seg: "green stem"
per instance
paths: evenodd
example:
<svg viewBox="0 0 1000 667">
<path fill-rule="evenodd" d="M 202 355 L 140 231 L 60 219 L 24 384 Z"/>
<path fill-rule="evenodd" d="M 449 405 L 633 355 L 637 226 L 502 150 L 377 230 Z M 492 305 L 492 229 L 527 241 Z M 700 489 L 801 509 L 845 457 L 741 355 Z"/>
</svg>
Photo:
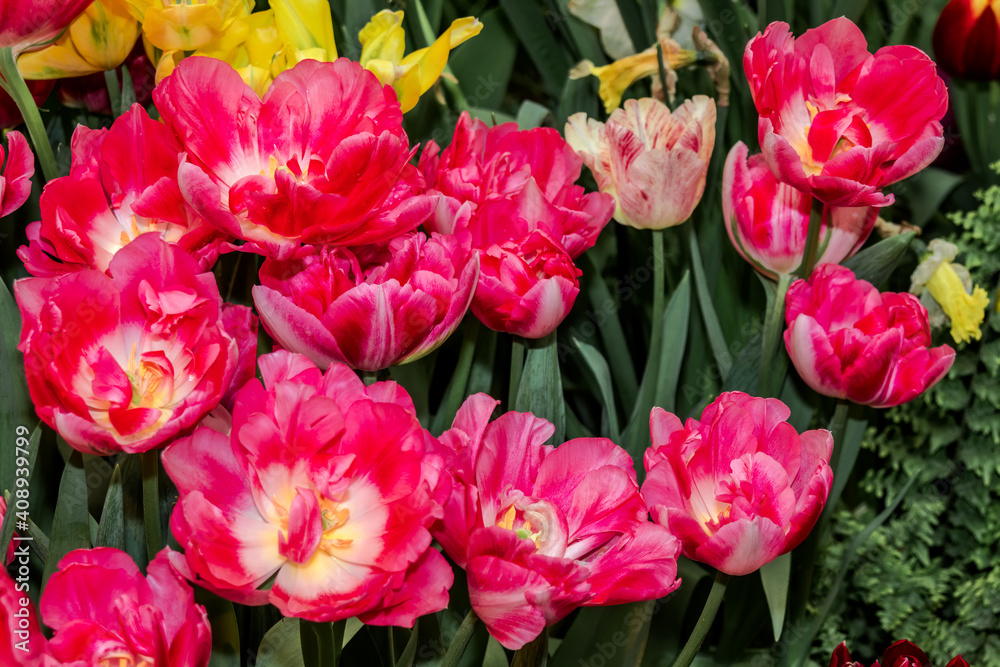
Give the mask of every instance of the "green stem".
<svg viewBox="0 0 1000 667">
<path fill-rule="evenodd" d="M 803 254 L 803 261 L 799 268 L 799 276 L 807 280 L 811 274 L 815 265 L 819 239 L 823 218 L 826 213 L 826 205 L 815 199 L 811 211 L 805 246 Z"/>
<path fill-rule="evenodd" d="M 442 83 L 452 96 L 459 111 L 469 111 L 470 105 L 459 85 L 453 79 L 453 75 L 450 67 L 446 64 L 443 70 L 441 78 Z M 420 0 L 414 0 L 414 2 L 422 34 L 428 48 L 436 39 L 428 18 Z"/>
<path fill-rule="evenodd" d="M 51 145 L 37 106 L 16 64 L 16 59 L 11 47 L 2 47 L 0 51 L 0 73 L 3 79 L 3 88 L 12 98 L 20 110 L 40 163 L 45 180 L 51 180 L 59 176 L 59 171 Z"/>
<path fill-rule="evenodd" d="M 677 659 L 673 664 L 673 667 L 688 667 L 694 659 L 702 645 L 713 623 L 726 591 L 730 576 L 721 572 L 717 572 L 713 585 L 701 614 L 692 633 Z"/>
<path fill-rule="evenodd" d="M 508 410 L 513 410 L 515 405 L 523 371 L 525 351 L 525 340 L 519 336 L 514 336 L 511 351 L 510 378 L 510 382 L 508 398 Z"/>
<path fill-rule="evenodd" d="M 142 486 L 144 519 L 148 557 L 151 562 L 163 548 L 159 504 L 159 450 L 150 450 L 141 454 L 142 468 Z"/>
<path fill-rule="evenodd" d="M 775 377 L 774 369 L 775 355 L 780 342 L 784 319 L 784 307 L 786 294 L 793 279 L 792 275 L 782 273 L 779 278 L 774 298 L 764 324 L 762 351 L 761 355 L 758 394 L 763 397 L 773 397 L 780 391 L 780 385 L 774 386 L 780 380 Z"/>
<path fill-rule="evenodd" d="M 652 230 L 654 268 L 652 326 L 650 342 L 650 355 L 655 354 L 659 351 L 663 325 L 663 317 L 665 305 L 665 270 L 664 247 L 664 230 Z"/>
<path fill-rule="evenodd" d="M 470 641 L 479 619 L 474 610 L 470 610 L 459 627 L 441 663 L 441 667 L 456 667 L 460 662 Z"/>
<path fill-rule="evenodd" d="M 121 114 L 121 87 L 119 83 L 117 73 L 115 69 L 104 71 L 104 76 L 109 94 L 110 106 L 113 115 L 117 116 Z"/>
<path fill-rule="evenodd" d="M 528 644 L 516 651 L 511 662 L 511 667 L 542 667 L 546 664 L 548 656 L 548 630 L 546 627 L 538 637 Z"/>
<path fill-rule="evenodd" d="M 431 430 L 433 434 L 439 434 L 450 426 L 460 406 L 467 396 L 466 390 L 474 361 L 477 341 L 480 326 L 478 320 L 473 317 L 467 317 L 463 325 L 463 337 L 456 367 L 437 413 L 432 421 Z"/>
<path fill-rule="evenodd" d="M 371 386 L 377 382 L 378 372 L 376 371 L 362 371 L 362 379 L 366 387 L 367 386 Z"/>
<path fill-rule="evenodd" d="M 301 620 L 300 625 L 300 640 L 302 647 L 302 653 L 308 664 L 314 664 L 318 667 L 336 667 L 339 661 L 345 629 L 346 621 L 328 622 L 316 622 Z"/>
</svg>

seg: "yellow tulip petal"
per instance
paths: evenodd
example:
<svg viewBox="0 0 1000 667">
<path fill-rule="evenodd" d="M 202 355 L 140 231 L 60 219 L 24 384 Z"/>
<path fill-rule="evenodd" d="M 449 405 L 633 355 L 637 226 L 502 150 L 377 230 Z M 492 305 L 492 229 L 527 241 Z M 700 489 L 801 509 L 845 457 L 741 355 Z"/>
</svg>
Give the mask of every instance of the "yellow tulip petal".
<svg viewBox="0 0 1000 667">
<path fill-rule="evenodd" d="M 184 57 L 184 53 L 180 51 L 170 51 L 162 53 L 160 59 L 156 62 L 155 81 L 157 85 L 165 78 L 171 74 L 179 63 Z"/>
<path fill-rule="evenodd" d="M 971 294 L 967 293 L 963 283 L 950 262 L 943 262 L 937 269 L 926 284 L 927 289 L 951 320 L 951 334 L 955 342 L 967 342 L 972 339 L 980 340 L 982 335 L 980 327 L 985 315 L 985 311 L 989 304 L 989 297 L 983 288 L 975 286 Z"/>
<path fill-rule="evenodd" d="M 419 71 L 418 77 L 420 82 L 419 89 L 421 94 L 425 93 L 438 79 L 446 66 L 449 54 L 452 49 L 476 35 L 482 30 L 482 23 L 472 17 L 466 17 L 453 22 L 449 29 L 442 34 L 431 46 L 414 52 L 406 56 L 401 62 L 401 66 L 416 64 Z"/>
<path fill-rule="evenodd" d="M 130 14 L 125 3 L 121 0 L 95 0 L 84 12 L 71 23 L 67 31 L 80 55 L 99 71 L 111 70 L 122 64 L 134 46 L 139 34 L 139 27 L 137 21 Z"/>
<path fill-rule="evenodd" d="M 419 75 L 419 70 L 416 66 L 411 66 L 408 71 L 404 71 L 396 80 L 393 84 L 394 89 L 401 106 L 401 111 L 405 113 L 412 109 L 417 103 L 421 94 L 421 81 Z"/>
<path fill-rule="evenodd" d="M 400 11 L 381 10 L 370 21 L 359 33 L 359 40 L 362 46 L 360 62 L 365 67 L 370 60 L 377 59 L 399 64 L 403 58 L 405 50 L 405 32 L 402 27 L 404 13 Z"/>
<path fill-rule="evenodd" d="M 180 50 L 191 51 L 202 47 L 217 39 L 222 29 L 222 17 L 217 8 L 209 5 L 174 5 L 166 7 L 150 7 L 146 12 L 143 24 L 143 32 L 146 39 L 164 51 Z"/>
<path fill-rule="evenodd" d="M 273 80 L 269 70 L 253 66 L 252 64 L 236 69 L 246 84 L 251 87 L 258 96 L 263 97 Z"/>
<path fill-rule="evenodd" d="M 245 43 L 249 61 L 254 67 L 270 71 L 271 66 L 277 52 L 281 49 L 282 43 L 274 12 L 269 10 L 267 11 L 254 13 L 246 20 L 250 30 Z"/>
<path fill-rule="evenodd" d="M 81 76 L 95 73 L 101 71 L 85 60 L 76 50 L 71 40 L 67 39 L 61 39 L 56 43 L 38 51 L 28 53 L 21 55 L 17 62 L 19 71 L 26 80 L 47 80 Z"/>
<path fill-rule="evenodd" d="M 274 13 L 276 24 L 284 44 L 292 46 L 292 50 L 316 54 L 322 53 L 325 61 L 335 60 L 337 56 L 332 17 L 328 0 L 270 0 L 270 5 Z"/>
<path fill-rule="evenodd" d="M 371 59 L 363 66 L 375 75 L 383 85 L 393 85 L 396 79 L 396 67 L 392 62 L 379 59 Z"/>
</svg>

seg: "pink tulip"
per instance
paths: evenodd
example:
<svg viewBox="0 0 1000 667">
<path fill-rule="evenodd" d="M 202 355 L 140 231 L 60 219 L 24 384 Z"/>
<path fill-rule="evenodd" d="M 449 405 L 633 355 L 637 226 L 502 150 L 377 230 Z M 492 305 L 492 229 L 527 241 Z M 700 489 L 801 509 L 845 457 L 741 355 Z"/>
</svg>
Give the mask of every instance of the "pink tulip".
<svg viewBox="0 0 1000 667">
<path fill-rule="evenodd" d="M 6 568 L 0 568 L 0 664 L 11 667 L 60 667 L 60 663 L 52 656 L 46 639 L 40 628 L 38 616 L 28 592 L 30 574 L 27 564 L 27 543 L 23 543 L 25 565 L 22 574 L 19 564 L 11 570 L 17 579 L 13 578 Z"/>
<path fill-rule="evenodd" d="M 26 234 L 30 243 L 17 251 L 29 272 L 38 277 L 53 276 L 86 269 L 107 270 L 116 252 L 141 234 L 152 231 L 192 253 L 204 271 L 213 265 L 226 236 L 201 218 L 183 199 L 177 180 L 177 171 L 184 158 L 183 150 L 174 135 L 161 123 L 151 120 L 144 109 L 137 104 L 116 120 L 110 129 L 93 130 L 80 126 L 73 135 L 71 174 L 46 183 L 40 199 L 42 221 L 29 224 Z"/>
<path fill-rule="evenodd" d="M 34 173 L 34 157 L 23 135 L 16 131 L 7 132 L 8 143 L 7 152 L 0 144 L 0 165 L 2 169 L 0 173 L 0 217 L 5 216 L 22 206 L 29 197 L 31 190 L 31 179 Z"/>
<path fill-rule="evenodd" d="M 518 131 L 516 123 L 506 123 L 491 127 L 463 112 L 457 124 L 452 143 L 442 152 L 433 140 L 427 144 L 419 163 L 429 186 L 459 204 L 470 203 L 471 215 L 459 224 L 472 234 L 473 247 L 481 248 L 519 239 L 536 230 L 543 231 L 562 245 L 567 253 L 574 259 L 592 246 L 611 216 L 614 203 L 609 196 L 598 193 L 584 194 L 583 188 L 575 184 L 582 171 L 582 161 L 555 130 L 546 128 Z M 454 219 L 433 218 L 425 225 L 433 231 L 452 233 L 456 231 Z"/>
<path fill-rule="evenodd" d="M 491 329 L 533 339 L 543 338 L 554 331 L 570 311 L 579 291 L 578 277 L 581 273 L 572 260 L 555 241 L 539 230 L 517 241 L 495 244 L 479 251 L 480 265 L 479 283 L 471 306 L 472 311 L 481 322 Z"/>
<path fill-rule="evenodd" d="M 551 424 L 528 413 L 508 412 L 490 424 L 489 419 L 498 402 L 482 393 L 468 398 L 457 415 L 453 427 L 441 436 L 441 444 L 454 453 L 455 463 L 450 469 L 455 481 L 444 515 L 435 535 L 449 556 L 467 571 L 471 606 L 493 636 L 509 649 L 520 648 L 579 606 L 597 606 L 660 598 L 681 584 L 676 578 L 677 540 L 665 529 L 648 521 L 646 505 L 640 495 L 631 458 L 624 450 L 604 438 L 579 438 L 554 448 L 543 444 L 555 432 Z"/>
<path fill-rule="evenodd" d="M 326 247 L 316 248 L 310 256 L 288 261 L 266 260 L 260 270 L 261 285 L 253 288 L 254 302 L 268 332 L 285 349 L 304 354 L 324 369 L 333 362 L 343 362 L 356 369 L 373 371 L 416 360 L 437 348 L 457 327 L 472 301 L 478 275 L 478 258 L 454 236 L 428 236 L 416 231 L 377 246 L 349 249 Z"/>
<path fill-rule="evenodd" d="M 748 148 L 739 141 L 731 150 L 725 164 L 722 186 L 723 208 L 727 231 L 735 249 L 758 271 L 771 277 L 794 272 L 802 263 L 813 200 L 812 196 L 776 179 L 760 153 L 747 158 Z M 874 227 L 878 210 L 874 207 L 826 207 L 821 225 L 816 264 L 836 264 L 855 254 L 864 244 Z"/>
<path fill-rule="evenodd" d="M 807 281 L 799 280 L 792 284 L 786 296 L 785 317 L 788 326 L 784 338 L 789 355 L 798 373 L 811 388 L 822 394 L 876 407 L 891 407 L 911 400 L 942 378 L 954 362 L 955 351 L 946 345 L 930 349 L 931 339 L 927 311 L 917 298 L 907 293 L 881 293 L 868 282 L 856 279 L 850 270 L 836 265 L 825 265 L 818 268 Z"/>
<path fill-rule="evenodd" d="M 416 228 L 432 214 L 438 197 L 422 194 L 422 177 L 409 161 L 412 154 L 395 93 L 357 63 L 343 58 L 330 64 L 307 59 L 277 77 L 262 100 L 228 64 L 214 58 L 187 58 L 154 90 L 154 100 L 165 122 L 178 135 L 189 160 L 180 167 L 179 179 L 185 198 L 208 220 L 228 234 L 247 241 L 243 248 L 281 259 L 309 253 L 300 244 L 360 245 L 383 241 Z"/>
<path fill-rule="evenodd" d="M 107 664 L 166 665 L 173 667 L 204 667 L 208 665 L 211 649 L 211 629 L 205 609 L 195 603 L 192 589 L 168 561 L 168 549 L 162 552 L 150 563 L 145 578 L 127 553 L 111 548 L 77 549 L 63 558 L 42 593 L 39 607 L 45 624 L 55 631 L 47 646 L 56 658 L 67 664 L 103 665 Z"/>
<path fill-rule="evenodd" d="M 779 399 L 754 397 L 738 392 L 725 392 L 704 409 L 701 420 L 688 419 L 685 425 L 675 415 L 654 407 L 650 417 L 652 445 L 646 452 L 644 462 L 648 474 L 641 489 L 654 519 L 682 541 L 684 555 L 731 575 L 745 575 L 795 548 L 806 537 L 821 513 L 832 483 L 832 472 L 828 463 L 834 442 L 829 431 L 821 430 L 804 431 L 800 436 L 786 421 L 791 412 Z"/>
<path fill-rule="evenodd" d="M 453 574 L 443 556 L 431 546 L 430 525 L 442 516 L 441 504 L 449 492 L 442 456 L 431 452 L 436 443 L 419 425 L 411 399 L 396 383 L 380 382 L 368 387 L 343 364 L 332 364 L 325 374 L 303 355 L 280 351 L 258 358 L 264 385 L 254 379 L 237 395 L 229 437 L 206 426 L 168 446 L 162 460 L 180 495 L 171 518 L 171 530 L 186 552 L 170 556 L 190 580 L 240 604 L 275 604 L 282 614 L 320 622 L 357 617 L 367 624 L 412 626 L 417 617 L 446 608 Z"/>
<path fill-rule="evenodd" d="M 613 195 L 618 203 L 614 216 L 621 223 L 641 229 L 660 229 L 681 224 L 689 218 L 703 195 L 709 163 L 715 140 L 716 109 L 714 99 L 698 94 L 671 113 L 666 105 L 653 98 L 626 101 L 623 108 L 616 109 L 605 124 L 589 118 L 582 112 L 569 117 L 565 130 L 567 141 L 577 151 L 594 174 L 601 191 Z"/>
<path fill-rule="evenodd" d="M 227 322 L 239 322 L 239 316 L 226 318 L 213 274 L 201 272 L 194 259 L 156 234 L 144 234 L 125 246 L 110 262 L 108 273 L 87 269 L 52 278 L 27 278 L 15 282 L 14 289 L 23 321 L 19 350 L 24 353 L 28 387 L 39 416 L 73 447 L 88 454 L 139 453 L 163 445 L 190 428 L 218 404 L 243 365 L 252 364 L 255 353 L 240 354 L 248 327 L 227 331 Z"/>
<path fill-rule="evenodd" d="M 881 189 L 925 168 L 943 148 L 943 129 L 941 124 L 948 102 L 945 86 L 928 55 L 912 46 L 888 46 L 871 55 L 863 33 L 848 19 L 838 17 L 793 39 L 786 23 L 774 22 L 749 42 L 744 55 L 744 68 L 759 116 L 759 138 L 765 159 L 778 179 L 810 194 L 828 204 L 842 206 L 887 206 L 895 199 L 883 193 Z"/>
<path fill-rule="evenodd" d="M 53 41 L 93 0 L 0 0 L 0 48 L 10 47 L 14 49 L 15 55 L 31 47 Z"/>
</svg>

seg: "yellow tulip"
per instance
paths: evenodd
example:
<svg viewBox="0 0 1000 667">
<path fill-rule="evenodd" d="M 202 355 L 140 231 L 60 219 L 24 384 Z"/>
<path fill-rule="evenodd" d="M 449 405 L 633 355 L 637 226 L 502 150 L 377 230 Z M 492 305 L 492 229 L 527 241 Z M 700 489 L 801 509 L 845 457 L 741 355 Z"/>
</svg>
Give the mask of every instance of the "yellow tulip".
<svg viewBox="0 0 1000 667">
<path fill-rule="evenodd" d="M 403 113 L 413 108 L 422 94 L 428 91 L 441 75 L 446 65 L 450 51 L 481 32 L 483 26 L 474 16 L 456 19 L 447 30 L 427 48 L 415 51 L 404 57 L 405 47 L 405 33 L 402 27 L 403 11 L 382 10 L 358 33 L 362 47 L 361 64 L 376 75 L 383 84 L 393 86 L 399 99 Z"/>
<path fill-rule="evenodd" d="M 148 43 L 165 52 L 176 51 L 195 51 L 221 38 L 236 20 L 249 16 L 254 4 L 251 0 L 127 0 L 134 16 L 141 21 L 144 36 Z"/>
<path fill-rule="evenodd" d="M 55 79 L 81 76 L 114 69 L 121 65 L 134 46 L 139 34 L 138 22 L 129 12 L 128 6 L 124 0 L 95 0 L 69 26 L 56 42 L 40 50 L 23 54 L 18 61 L 18 67 L 25 79 Z"/>
<path fill-rule="evenodd" d="M 330 63 L 337 58 L 337 51 L 334 35 L 332 17 L 328 0 L 270 0 L 270 5 L 274 14 L 278 32 L 285 47 L 286 70 L 304 59 L 313 59 Z"/>
</svg>

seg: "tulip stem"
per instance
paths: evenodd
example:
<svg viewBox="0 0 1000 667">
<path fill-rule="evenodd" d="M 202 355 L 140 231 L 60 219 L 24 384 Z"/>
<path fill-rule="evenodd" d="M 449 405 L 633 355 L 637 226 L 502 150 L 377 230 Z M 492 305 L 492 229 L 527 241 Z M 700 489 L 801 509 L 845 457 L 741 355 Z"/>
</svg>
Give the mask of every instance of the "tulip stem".
<svg viewBox="0 0 1000 667">
<path fill-rule="evenodd" d="M 760 369 L 758 393 L 763 397 L 771 397 L 780 392 L 780 386 L 772 386 L 784 378 L 777 378 L 775 372 L 775 358 L 780 341 L 780 335 L 783 327 L 785 296 L 794 277 L 789 274 L 780 274 L 775 294 L 766 317 L 763 334 L 763 343 L 760 364 Z"/>
<path fill-rule="evenodd" d="M 658 353 L 661 347 L 661 343 L 665 302 L 665 272 L 664 249 L 664 230 L 652 230 L 654 270 L 652 317 L 652 327 L 649 354 L 653 355 Z"/>
<path fill-rule="evenodd" d="M 117 117 L 121 112 L 121 87 L 119 84 L 117 73 L 115 69 L 104 71 L 104 76 L 109 95 L 109 101 L 112 114 Z M 237 253 L 238 256 L 242 253 Z"/>
<path fill-rule="evenodd" d="M 688 667 L 694 659 L 701 647 L 714 621 L 726 591 L 730 575 L 718 571 L 702 612 L 693 631 L 677 659 L 673 662 L 673 667 Z"/>
<path fill-rule="evenodd" d="M 546 664 L 548 656 L 548 631 L 546 627 L 538 637 L 515 652 L 511 662 L 511 667 L 541 667 Z"/>
<path fill-rule="evenodd" d="M 143 510 L 148 557 L 151 562 L 163 548 L 159 504 L 159 450 L 152 450 L 141 453 L 142 473 Z"/>
<path fill-rule="evenodd" d="M 12 47 L 2 47 L 0 51 L 0 75 L 2 75 L 2 87 L 15 102 L 20 111 L 37 154 L 43 175 L 46 181 L 59 177 L 59 172 L 54 154 L 37 106 L 16 64 L 16 60 Z"/>
<path fill-rule="evenodd" d="M 339 661 L 347 621 L 325 622 L 314 622 L 302 620 L 299 629 L 302 652 L 307 664 L 314 664 L 320 667 L 336 667 Z"/>
<path fill-rule="evenodd" d="M 819 243 L 819 239 L 823 218 L 826 212 L 826 205 L 821 202 L 814 200 L 811 212 L 804 251 L 802 263 L 799 268 L 799 275 L 804 279 L 808 279 L 812 272 L 816 262 L 816 256 Z"/>
<path fill-rule="evenodd" d="M 456 667 L 460 662 L 475 630 L 479 620 L 474 610 L 470 610 L 462 622 L 455 635 L 441 663 L 441 667 Z"/>
</svg>

